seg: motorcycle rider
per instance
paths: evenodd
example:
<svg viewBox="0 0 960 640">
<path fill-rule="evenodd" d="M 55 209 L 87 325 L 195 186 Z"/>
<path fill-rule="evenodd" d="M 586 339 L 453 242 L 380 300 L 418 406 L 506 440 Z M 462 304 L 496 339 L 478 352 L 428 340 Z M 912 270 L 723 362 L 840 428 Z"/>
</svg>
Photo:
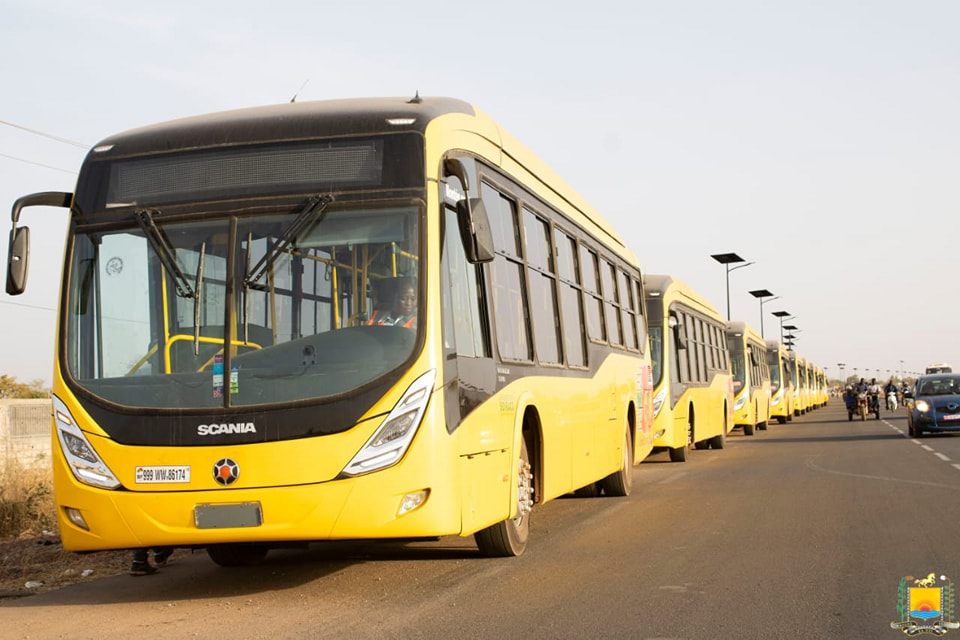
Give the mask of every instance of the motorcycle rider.
<svg viewBox="0 0 960 640">
<path fill-rule="evenodd" d="M 879 411 L 879 404 L 880 386 L 876 383 L 876 378 L 872 378 L 870 383 L 868 386 L 867 391 L 869 402 L 869 411 Z"/>
<path fill-rule="evenodd" d="M 884 388 L 884 392 L 887 404 L 887 409 L 891 411 L 896 411 L 898 407 L 898 388 L 892 377 Z"/>
</svg>

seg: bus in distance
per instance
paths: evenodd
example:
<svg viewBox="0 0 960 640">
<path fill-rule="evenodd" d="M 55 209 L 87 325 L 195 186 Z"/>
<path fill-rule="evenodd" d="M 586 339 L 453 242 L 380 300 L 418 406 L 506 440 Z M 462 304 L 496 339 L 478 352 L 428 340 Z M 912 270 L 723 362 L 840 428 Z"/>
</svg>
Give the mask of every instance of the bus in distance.
<svg viewBox="0 0 960 640">
<path fill-rule="evenodd" d="M 741 427 L 745 436 L 753 435 L 756 430 L 763 430 L 767 428 L 770 415 L 770 376 L 766 343 L 759 333 L 744 321 L 729 321 L 726 326 L 726 336 L 730 357 L 734 397 L 734 427 Z"/>
<path fill-rule="evenodd" d="M 952 366 L 948 363 L 942 362 L 937 363 L 933 363 L 929 365 L 925 368 L 925 374 L 952 373 Z"/>
<path fill-rule="evenodd" d="M 278 545 L 337 539 L 419 539 L 450 535 L 472 536 L 485 556 L 517 556 L 526 548 L 533 506 L 588 486 L 615 497 L 631 493 L 633 468 L 652 450 L 652 377 L 640 266 L 617 232 L 537 157 L 474 106 L 457 99 L 417 97 L 291 103 L 187 118 L 112 135 L 91 149 L 81 167 L 75 193 L 45 192 L 22 197 L 14 205 L 6 291 L 14 296 L 26 288 L 27 229 L 18 223 L 24 209 L 41 206 L 68 208 L 70 215 L 55 354 L 52 464 L 58 521 L 65 549 L 79 551 L 159 546 L 204 548 L 219 565 L 253 564 Z"/>
<path fill-rule="evenodd" d="M 727 434 L 732 427 L 733 389 L 724 320 L 709 302 L 685 283 L 669 275 L 648 274 L 645 278 L 647 301 L 647 315 L 653 366 L 654 390 L 653 406 L 655 439 L 654 446 L 668 448 L 671 461 L 685 463 L 691 446 L 697 449 L 724 448 Z"/>
<path fill-rule="evenodd" d="M 766 340 L 767 354 L 770 376 L 770 390 L 771 394 L 770 405 L 770 417 L 776 419 L 780 425 L 793 420 L 794 384 L 794 376 L 789 352 L 783 344 L 775 340 Z"/>
</svg>

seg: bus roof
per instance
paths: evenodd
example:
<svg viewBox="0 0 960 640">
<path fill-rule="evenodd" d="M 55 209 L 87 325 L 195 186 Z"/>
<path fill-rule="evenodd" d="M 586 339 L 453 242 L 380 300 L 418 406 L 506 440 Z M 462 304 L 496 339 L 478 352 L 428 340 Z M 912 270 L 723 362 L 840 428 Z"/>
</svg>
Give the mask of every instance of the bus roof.
<svg viewBox="0 0 960 640">
<path fill-rule="evenodd" d="M 606 236 L 605 241 L 635 263 L 636 259 L 621 237 L 571 186 L 516 138 L 496 124 L 488 115 L 465 101 L 447 97 L 416 97 L 412 99 L 397 97 L 362 98 L 299 102 L 245 108 L 182 118 L 124 131 L 101 140 L 88 155 L 86 161 L 101 160 L 143 154 L 183 151 L 282 141 L 289 142 L 341 136 L 378 135 L 413 131 L 425 134 L 429 126 L 443 126 L 444 116 L 461 116 L 450 120 L 450 128 L 462 129 L 464 116 L 471 119 L 470 130 L 496 146 L 503 155 L 519 165 L 542 183 L 546 190 L 578 211 L 587 223 Z M 503 158 L 496 158 L 497 164 L 502 165 Z"/>
<path fill-rule="evenodd" d="M 726 328 L 728 335 L 735 334 L 740 334 L 758 344 L 763 345 L 766 349 L 766 343 L 759 332 L 746 322 L 741 320 L 735 320 L 726 322 Z"/>
<path fill-rule="evenodd" d="M 674 297 L 724 322 L 718 310 L 704 297 L 684 282 L 671 275 L 663 274 L 644 274 L 644 281 L 645 295 L 650 298 Z"/>
</svg>

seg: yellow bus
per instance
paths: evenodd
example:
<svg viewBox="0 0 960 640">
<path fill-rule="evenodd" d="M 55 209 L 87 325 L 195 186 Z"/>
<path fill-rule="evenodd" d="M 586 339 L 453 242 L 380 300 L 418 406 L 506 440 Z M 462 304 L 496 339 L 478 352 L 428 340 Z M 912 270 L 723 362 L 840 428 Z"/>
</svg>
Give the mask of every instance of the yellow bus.
<svg viewBox="0 0 960 640">
<path fill-rule="evenodd" d="M 794 393 L 794 416 L 806 414 L 809 409 L 809 374 L 806 360 L 794 352 L 791 357 L 794 370 L 796 374 L 796 387 Z"/>
<path fill-rule="evenodd" d="M 817 407 L 819 408 L 827 405 L 829 398 L 829 394 L 828 383 L 825 370 L 818 365 L 814 365 L 816 370 L 817 388 Z"/>
<path fill-rule="evenodd" d="M 290 103 L 188 118 L 113 135 L 91 149 L 81 168 L 75 193 L 39 193 L 15 202 L 7 292 L 20 293 L 26 285 L 27 229 L 17 225 L 22 208 L 43 205 L 70 208 L 54 377 L 53 465 L 56 508 L 64 547 L 75 551 L 163 546 L 205 548 L 216 564 L 257 563 L 275 546 L 321 540 L 371 538 L 398 539 L 473 535 L 482 554 L 514 557 L 525 550 L 533 506 L 590 485 L 609 495 L 629 495 L 633 469 L 652 449 L 652 381 L 640 267 L 616 231 L 532 153 L 475 107 L 458 99 L 417 97 Z"/>
<path fill-rule="evenodd" d="M 734 427 L 741 427 L 745 436 L 753 435 L 755 430 L 767 430 L 770 414 L 770 376 L 766 344 L 760 333 L 744 321 L 731 321 L 726 324 L 726 337 L 730 354 L 731 370 L 733 381 L 734 402 L 733 407 Z"/>
<path fill-rule="evenodd" d="M 689 447 L 722 449 L 725 445 L 725 438 L 732 426 L 732 383 L 729 355 L 724 333 L 725 322 L 715 308 L 688 285 L 669 275 L 648 275 L 644 279 L 647 298 L 647 316 L 653 367 L 654 389 L 653 407 L 655 440 L 653 446 L 668 448 L 671 461 L 682 462 L 687 460 Z"/>
<path fill-rule="evenodd" d="M 790 353 L 783 344 L 775 340 L 766 340 L 767 356 L 770 375 L 770 390 L 771 394 L 770 405 L 770 417 L 776 419 L 780 425 L 793 420 L 794 390 L 794 375 Z"/>
</svg>

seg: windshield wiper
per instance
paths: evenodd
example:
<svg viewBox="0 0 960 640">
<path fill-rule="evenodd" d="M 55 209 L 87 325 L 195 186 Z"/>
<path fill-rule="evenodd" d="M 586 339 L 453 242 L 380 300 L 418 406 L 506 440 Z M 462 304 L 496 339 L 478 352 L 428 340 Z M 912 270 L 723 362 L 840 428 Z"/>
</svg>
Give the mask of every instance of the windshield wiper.
<svg viewBox="0 0 960 640">
<path fill-rule="evenodd" d="M 197 270 L 195 278 L 195 288 L 196 294 L 194 298 L 194 355 L 199 356 L 199 343 L 201 320 L 200 315 L 200 300 L 202 296 L 202 283 L 204 264 L 206 242 L 202 242 L 199 255 Z"/>
<path fill-rule="evenodd" d="M 271 268 L 274 263 L 287 249 L 300 233 L 323 218 L 318 218 L 332 201 L 332 196 L 312 196 L 304 207 L 291 223 L 276 239 L 256 265 L 247 272 L 244 281 L 245 288 L 252 287 Z"/>
<path fill-rule="evenodd" d="M 153 214 L 160 212 L 143 209 L 135 212 L 139 224 L 164 269 L 173 280 L 178 297 L 197 299 L 197 293 L 191 286 L 182 270 L 177 266 L 175 251 L 166 235 L 154 222 Z"/>
</svg>

